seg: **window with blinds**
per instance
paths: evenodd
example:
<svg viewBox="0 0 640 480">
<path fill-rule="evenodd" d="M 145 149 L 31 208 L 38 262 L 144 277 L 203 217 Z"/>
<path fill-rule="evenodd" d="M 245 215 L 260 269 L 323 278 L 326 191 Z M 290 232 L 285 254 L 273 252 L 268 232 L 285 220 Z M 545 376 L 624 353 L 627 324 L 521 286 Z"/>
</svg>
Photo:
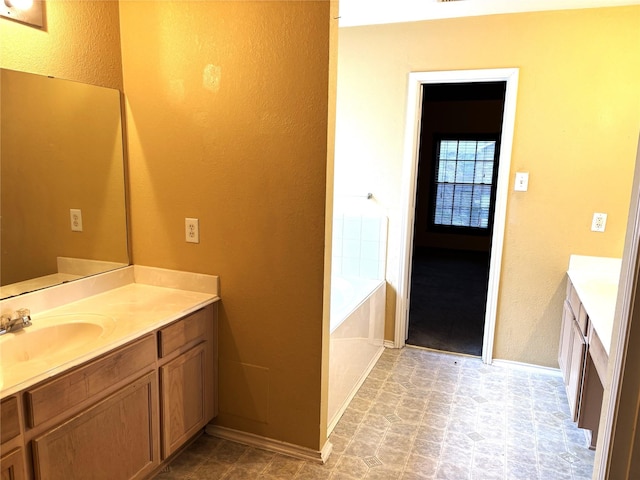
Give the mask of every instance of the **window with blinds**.
<svg viewBox="0 0 640 480">
<path fill-rule="evenodd" d="M 431 218 L 433 226 L 456 227 L 465 227 L 484 230 L 489 229 L 492 206 L 494 174 L 494 166 L 496 162 L 496 140 L 469 140 L 443 139 L 438 141 L 436 145 L 435 179 L 435 192 Z"/>
</svg>

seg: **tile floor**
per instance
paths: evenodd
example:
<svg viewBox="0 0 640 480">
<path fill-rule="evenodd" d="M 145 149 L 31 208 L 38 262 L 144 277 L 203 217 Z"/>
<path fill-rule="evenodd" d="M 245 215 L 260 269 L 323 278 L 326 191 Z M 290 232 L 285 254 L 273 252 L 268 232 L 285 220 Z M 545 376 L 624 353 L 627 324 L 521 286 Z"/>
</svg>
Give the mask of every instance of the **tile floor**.
<svg viewBox="0 0 640 480">
<path fill-rule="evenodd" d="M 571 421 L 562 381 L 559 376 L 514 368 L 483 365 L 480 359 L 406 347 L 401 350 L 386 350 L 332 433 L 333 453 L 326 465 L 319 465 L 203 435 L 154 480 L 181 479 L 424 479 L 585 480 L 591 478 L 594 453 L 587 449 L 584 434 Z"/>
</svg>

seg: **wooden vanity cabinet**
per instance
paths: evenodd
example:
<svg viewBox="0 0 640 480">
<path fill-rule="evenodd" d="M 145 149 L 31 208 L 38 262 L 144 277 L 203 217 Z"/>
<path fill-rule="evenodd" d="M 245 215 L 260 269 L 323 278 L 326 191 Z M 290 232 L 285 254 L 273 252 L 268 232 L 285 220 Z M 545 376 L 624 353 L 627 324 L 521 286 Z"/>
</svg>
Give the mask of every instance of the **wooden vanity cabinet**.
<svg viewBox="0 0 640 480">
<path fill-rule="evenodd" d="M 586 431 L 589 447 L 595 449 L 603 396 L 603 390 L 601 378 L 605 378 L 608 356 L 594 329 L 575 289 L 568 278 L 566 299 L 564 303 L 560 339 L 558 361 L 563 378 L 572 419 L 578 426 Z"/>
<path fill-rule="evenodd" d="M 95 479 L 126 480 L 151 478 L 162 468 L 163 462 L 203 429 L 217 413 L 217 306 L 213 303 L 154 332 L 148 333 L 112 351 L 5 399 L 1 403 L 2 437 L 1 480 L 80 480 Z"/>
<path fill-rule="evenodd" d="M 575 290 L 568 280 L 567 297 L 564 303 L 558 361 L 563 378 L 572 418 L 574 422 L 578 420 L 583 373 L 583 369 L 586 353 L 586 341 L 578 318 L 582 317 L 585 325 L 588 319 L 581 306 L 576 300 L 577 296 L 572 295 Z"/>
<path fill-rule="evenodd" d="M 139 479 L 152 472 L 160 464 L 158 411 L 159 407 L 155 335 L 147 334 L 139 339 L 29 389 L 24 393 L 26 423 L 31 429 L 28 433 L 33 456 L 33 473 L 36 480 L 82 480 L 92 478 Z"/>
<path fill-rule="evenodd" d="M 162 442 L 162 458 L 166 459 L 208 423 L 217 413 L 217 399 L 215 378 L 217 377 L 217 342 L 215 338 L 217 334 L 216 323 L 211 321 L 212 312 L 210 307 L 198 311 L 183 319 L 160 330 L 158 336 L 160 363 Z"/>
</svg>

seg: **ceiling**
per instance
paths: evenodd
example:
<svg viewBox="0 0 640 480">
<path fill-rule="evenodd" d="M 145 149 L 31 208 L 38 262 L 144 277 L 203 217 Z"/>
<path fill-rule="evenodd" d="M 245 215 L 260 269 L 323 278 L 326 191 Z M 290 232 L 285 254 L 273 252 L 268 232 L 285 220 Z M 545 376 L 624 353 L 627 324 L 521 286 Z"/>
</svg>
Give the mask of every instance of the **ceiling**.
<svg viewBox="0 0 640 480">
<path fill-rule="evenodd" d="M 340 10 L 339 27 L 345 27 L 426 20 L 448 18 L 534 11 L 575 9 L 620 6 L 640 4 L 640 0 L 451 0 L 443 2 L 438 0 L 340 0 L 339 6 Z"/>
</svg>

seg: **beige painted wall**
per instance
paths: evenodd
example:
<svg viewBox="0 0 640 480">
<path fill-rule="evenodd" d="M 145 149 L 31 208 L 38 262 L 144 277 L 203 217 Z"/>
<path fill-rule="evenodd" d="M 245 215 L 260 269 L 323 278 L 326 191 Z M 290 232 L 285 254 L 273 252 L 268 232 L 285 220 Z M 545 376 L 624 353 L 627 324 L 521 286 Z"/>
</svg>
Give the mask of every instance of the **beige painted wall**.
<svg viewBox="0 0 640 480">
<path fill-rule="evenodd" d="M 337 17 L 336 2 L 195 2 L 189 7 L 156 1 L 151 19 L 141 9 L 150 3 L 123 2 L 124 56 L 129 60 L 126 69 L 129 104 L 134 260 L 139 263 L 221 274 L 223 292 L 221 361 L 224 386 L 222 424 L 318 449 L 326 440 L 326 370 L 328 346 L 321 333 L 329 328 L 322 319 L 324 226 L 325 196 L 325 176 L 331 184 L 331 165 L 327 166 L 327 143 L 331 144 L 331 124 L 327 124 L 328 111 L 329 19 Z M 0 55 L 2 67 L 123 89 L 118 2 L 49 0 L 45 5 L 46 23 L 43 31 L 0 18 Z M 183 241 L 183 218 L 188 215 L 201 218 L 201 245 L 186 245 Z M 338 34 L 332 21 L 333 41 Z M 239 416 L 227 411 L 240 409 Z"/>
<path fill-rule="evenodd" d="M 623 246 L 640 115 L 640 64 L 637 60 L 640 53 L 640 7 L 613 8 L 501 15 L 342 29 L 340 33 L 336 152 L 336 195 L 357 191 L 373 191 L 380 206 L 387 212 L 390 222 L 388 265 L 388 294 L 386 338 L 393 339 L 400 227 L 401 181 L 408 72 L 516 67 L 520 69 L 515 132 L 511 170 L 531 172 L 528 193 L 509 192 L 494 357 L 555 367 L 566 270 L 570 254 L 621 256 Z M 592 212 L 608 212 L 607 232 L 590 232 Z"/>
<path fill-rule="evenodd" d="M 0 16 L 0 67 L 83 82 L 122 90 L 122 68 L 120 51 L 119 14 L 117 1 L 108 0 L 47 0 L 44 4 L 45 24 L 42 29 L 31 27 Z"/>
<path fill-rule="evenodd" d="M 120 9 L 124 78 L 127 107 L 133 255 L 134 263 L 220 275 L 222 304 L 220 310 L 220 413 L 217 424 L 315 449 L 321 448 L 326 438 L 326 393 L 323 389 L 323 336 L 328 330 L 323 314 L 325 203 L 327 165 L 330 20 L 330 2 L 317 1 L 247 2 L 161 2 L 121 2 Z M 184 241 L 184 217 L 197 217 L 200 221 L 200 244 L 189 244 Z"/>
</svg>

